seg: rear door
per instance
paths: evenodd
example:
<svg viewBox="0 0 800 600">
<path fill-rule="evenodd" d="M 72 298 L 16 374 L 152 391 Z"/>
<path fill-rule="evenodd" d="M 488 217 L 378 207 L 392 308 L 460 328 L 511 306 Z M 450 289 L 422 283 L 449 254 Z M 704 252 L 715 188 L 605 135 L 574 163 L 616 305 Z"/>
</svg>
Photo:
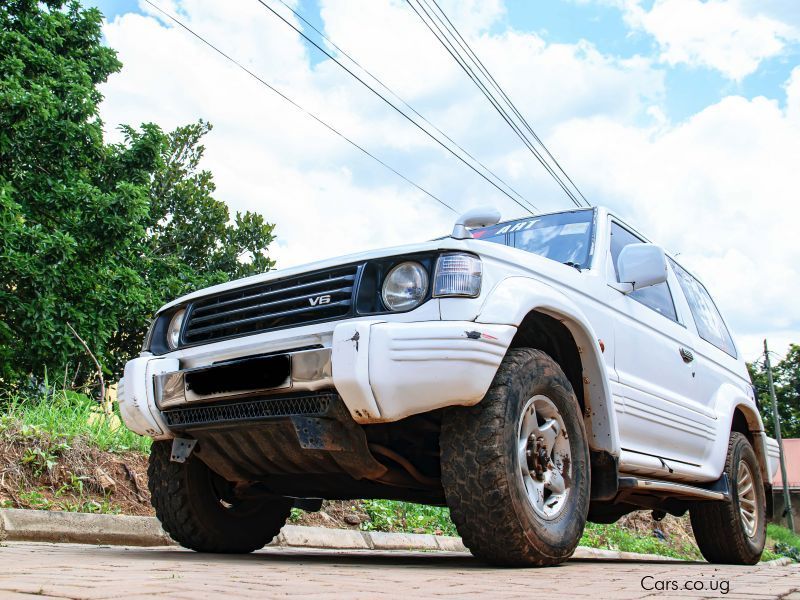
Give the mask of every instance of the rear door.
<svg viewBox="0 0 800 600">
<path fill-rule="evenodd" d="M 613 386 L 622 449 L 621 466 L 623 470 L 667 477 L 671 474 L 689 474 L 697 470 L 714 434 L 713 423 L 708 410 L 697 398 L 693 337 L 684 325 L 686 317 L 677 310 L 672 290 L 679 285 L 672 271 L 668 268 L 668 282 L 626 294 L 613 287 L 618 284 L 617 261 L 621 250 L 627 245 L 646 241 L 622 224 L 612 218 L 607 293 L 608 304 L 615 312 L 615 333 L 614 366 L 619 380 Z"/>
<path fill-rule="evenodd" d="M 738 357 L 738 352 L 730 332 L 718 309 L 704 285 L 671 258 L 669 261 L 682 290 L 690 314 L 689 321 L 696 334 L 695 348 L 697 399 L 717 419 L 719 408 L 717 404 L 724 386 L 731 385 L 740 390 L 740 397 L 746 401 L 750 396 L 750 380 L 744 363 Z M 709 449 L 708 459 L 719 459 L 720 454 L 719 449 Z M 717 444 L 727 444 L 727 438 L 717 440 Z"/>
</svg>

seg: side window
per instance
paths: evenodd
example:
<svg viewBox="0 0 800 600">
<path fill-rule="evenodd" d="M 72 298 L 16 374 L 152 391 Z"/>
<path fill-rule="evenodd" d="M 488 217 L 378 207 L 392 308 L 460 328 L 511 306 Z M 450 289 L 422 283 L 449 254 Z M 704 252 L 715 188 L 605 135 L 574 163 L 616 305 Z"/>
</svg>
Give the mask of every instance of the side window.
<svg viewBox="0 0 800 600">
<path fill-rule="evenodd" d="M 671 292 L 666 281 L 657 285 L 635 291 L 628 295 L 635 300 L 676 322 L 678 321 Z M 618 261 L 620 253 L 625 246 L 636 243 L 643 243 L 643 241 L 616 223 L 612 221 L 611 234 L 611 254 L 616 276 L 619 282 Z"/>
<path fill-rule="evenodd" d="M 700 337 L 736 358 L 736 350 L 731 336 L 719 312 L 705 287 L 696 279 L 671 259 L 668 259 L 685 295 L 698 330 Z"/>
</svg>

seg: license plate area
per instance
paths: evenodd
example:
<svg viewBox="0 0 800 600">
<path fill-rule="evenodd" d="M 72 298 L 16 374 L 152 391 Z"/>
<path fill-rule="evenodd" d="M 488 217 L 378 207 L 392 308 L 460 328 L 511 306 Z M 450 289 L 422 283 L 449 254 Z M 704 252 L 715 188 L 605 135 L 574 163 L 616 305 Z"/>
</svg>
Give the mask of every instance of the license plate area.
<svg viewBox="0 0 800 600">
<path fill-rule="evenodd" d="M 290 356 L 286 354 L 247 358 L 214 365 L 210 367 L 186 371 L 184 375 L 186 400 L 193 401 L 223 396 L 238 395 L 273 389 L 287 388 L 291 386 L 291 371 Z"/>
</svg>

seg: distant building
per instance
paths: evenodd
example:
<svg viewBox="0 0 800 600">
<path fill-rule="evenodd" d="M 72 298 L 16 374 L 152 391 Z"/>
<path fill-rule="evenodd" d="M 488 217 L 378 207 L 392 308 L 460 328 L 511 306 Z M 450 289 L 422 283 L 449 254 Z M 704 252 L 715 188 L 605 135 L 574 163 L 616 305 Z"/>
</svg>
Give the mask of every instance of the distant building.
<svg viewBox="0 0 800 600">
<path fill-rule="evenodd" d="M 800 438 L 783 439 L 786 468 L 791 501 L 796 527 L 800 518 Z M 784 512 L 783 489 L 783 483 L 780 468 L 773 481 L 774 513 L 773 522 L 785 524 Z"/>
</svg>

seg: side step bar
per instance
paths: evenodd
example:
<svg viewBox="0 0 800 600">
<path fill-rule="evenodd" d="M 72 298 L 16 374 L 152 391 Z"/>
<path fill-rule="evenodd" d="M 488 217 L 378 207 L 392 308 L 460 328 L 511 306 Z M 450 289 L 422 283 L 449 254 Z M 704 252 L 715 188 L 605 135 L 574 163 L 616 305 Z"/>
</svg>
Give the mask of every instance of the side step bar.
<svg viewBox="0 0 800 600">
<path fill-rule="evenodd" d="M 627 476 L 619 478 L 618 486 L 619 492 L 638 493 L 650 493 L 661 496 L 677 496 L 707 500 L 730 501 L 730 494 L 727 476 L 723 475 L 720 479 L 712 483 L 710 488 L 681 483 L 637 478 Z"/>
</svg>

